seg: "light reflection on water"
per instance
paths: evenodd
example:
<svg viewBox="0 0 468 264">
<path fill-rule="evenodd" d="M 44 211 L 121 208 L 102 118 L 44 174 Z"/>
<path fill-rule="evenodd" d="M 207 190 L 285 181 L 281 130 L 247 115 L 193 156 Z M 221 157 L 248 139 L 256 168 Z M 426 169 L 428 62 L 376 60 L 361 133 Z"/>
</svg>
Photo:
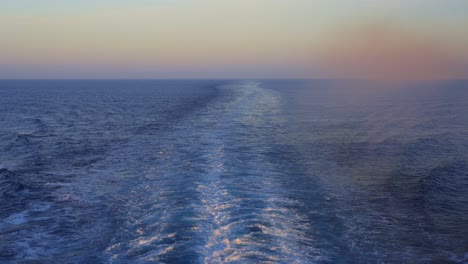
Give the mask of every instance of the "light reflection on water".
<svg viewBox="0 0 468 264">
<path fill-rule="evenodd" d="M 5 115 L 1 132 L 0 167 L 2 204 L 0 208 L 1 261 L 29 260 L 68 263 L 372 263 L 464 262 L 467 257 L 468 176 L 468 116 L 468 92 L 458 86 L 466 83 L 429 84 L 405 89 L 372 89 L 354 84 L 345 89 L 342 84 L 323 81 L 285 81 L 208 83 L 155 81 L 132 84 L 104 83 L 107 88 L 91 89 L 84 87 L 68 90 L 18 88 L 31 95 L 20 102 L 15 90 L 3 89 L 0 107 Z M 141 85 L 130 94 L 125 85 Z M 34 100 L 49 94 L 55 99 Z"/>
</svg>

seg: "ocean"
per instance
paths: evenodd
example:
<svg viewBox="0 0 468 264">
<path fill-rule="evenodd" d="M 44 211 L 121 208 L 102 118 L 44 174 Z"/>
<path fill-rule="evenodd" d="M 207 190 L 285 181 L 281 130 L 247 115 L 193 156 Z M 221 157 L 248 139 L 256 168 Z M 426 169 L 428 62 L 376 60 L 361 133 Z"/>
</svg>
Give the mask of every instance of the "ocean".
<svg viewBox="0 0 468 264">
<path fill-rule="evenodd" d="M 384 84 L 353 81 L 313 80 L 18 80 L 0 80 L 0 263 L 353 263 L 468 263 L 468 81 L 409 82 Z"/>
</svg>

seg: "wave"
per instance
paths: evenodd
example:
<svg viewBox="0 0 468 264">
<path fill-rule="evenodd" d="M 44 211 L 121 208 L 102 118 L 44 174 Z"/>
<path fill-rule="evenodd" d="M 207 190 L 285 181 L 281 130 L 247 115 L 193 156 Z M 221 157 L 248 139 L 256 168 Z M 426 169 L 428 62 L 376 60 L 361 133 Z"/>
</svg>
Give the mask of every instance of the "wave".
<svg viewBox="0 0 468 264">
<path fill-rule="evenodd" d="M 463 223 L 455 219 L 463 218 L 468 215 L 468 197 L 465 195 L 468 190 L 468 164 L 461 160 L 438 166 L 430 170 L 426 177 L 421 178 L 422 183 L 421 194 L 424 201 L 423 205 L 427 211 L 432 213 L 434 217 L 433 221 L 456 221 L 448 225 L 443 226 L 451 226 L 453 232 L 459 232 L 463 230 Z M 459 229 L 454 228 L 457 221 Z"/>
<path fill-rule="evenodd" d="M 277 125 L 274 115 L 282 101 L 274 93 L 263 88 L 257 82 L 218 86 L 220 96 L 209 104 L 177 124 L 177 129 L 159 136 L 157 146 L 149 140 L 133 144 L 143 156 L 157 152 L 156 158 L 139 169 L 138 178 L 142 183 L 130 189 L 119 200 L 124 201 L 123 212 L 117 217 L 123 227 L 106 250 L 113 263 L 138 262 L 183 262 L 190 259 L 205 263 L 238 262 L 252 261 L 259 262 L 308 263 L 315 258 L 324 257 L 319 250 L 314 251 L 314 242 L 305 235 L 310 229 L 307 217 L 294 209 L 300 206 L 300 202 L 287 197 L 279 179 L 287 176 L 279 173 L 266 155 L 267 149 L 257 148 L 259 144 L 269 145 L 258 141 L 269 137 L 266 128 Z M 250 154 L 237 151 L 240 146 L 246 146 L 251 154 L 249 162 L 243 159 Z"/>
<path fill-rule="evenodd" d="M 24 182 L 21 178 L 19 178 L 17 174 L 6 167 L 0 164 L 0 197 L 4 197 L 1 199 L 6 199 L 6 197 L 12 197 L 17 195 L 19 191 L 21 191 L 25 189 L 27 185 Z"/>
</svg>

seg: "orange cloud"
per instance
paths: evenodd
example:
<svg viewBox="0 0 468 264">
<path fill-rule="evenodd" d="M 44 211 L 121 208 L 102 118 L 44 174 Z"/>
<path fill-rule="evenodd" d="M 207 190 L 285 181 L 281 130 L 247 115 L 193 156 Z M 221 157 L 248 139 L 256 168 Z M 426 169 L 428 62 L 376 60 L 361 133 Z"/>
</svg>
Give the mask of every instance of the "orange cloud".
<svg viewBox="0 0 468 264">
<path fill-rule="evenodd" d="M 411 30 L 387 21 L 369 21 L 341 27 L 331 34 L 331 38 L 325 43 L 319 62 L 329 75 L 347 78 L 356 78 L 390 80 L 421 79 L 443 79 L 466 78 L 468 74 L 464 60 L 463 52 L 450 47 L 447 43 L 443 43 L 442 39 L 415 30 Z"/>
</svg>

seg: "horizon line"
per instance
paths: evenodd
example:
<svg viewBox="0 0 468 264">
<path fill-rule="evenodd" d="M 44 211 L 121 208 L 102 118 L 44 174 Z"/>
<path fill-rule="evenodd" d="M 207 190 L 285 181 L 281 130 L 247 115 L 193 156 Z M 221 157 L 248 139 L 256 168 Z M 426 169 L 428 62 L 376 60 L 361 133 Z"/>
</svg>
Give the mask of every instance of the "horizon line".
<svg viewBox="0 0 468 264">
<path fill-rule="evenodd" d="M 116 78 L 93 77 L 87 78 L 83 77 L 75 78 L 62 77 L 54 78 L 46 78 L 40 77 L 38 78 L 0 78 L 0 81 L 146 81 L 169 80 L 244 80 L 242 81 L 249 80 L 305 80 L 303 81 L 312 80 L 335 81 L 355 81 L 378 82 L 406 82 L 449 81 L 468 81 L 468 77 L 464 78 L 428 79 L 391 79 L 387 80 L 383 79 L 359 78 L 333 78 L 319 77 L 315 78 L 313 77 L 309 78 L 301 77 L 269 77 L 241 78 L 243 77 L 229 78 L 215 77 L 211 78 L 207 77 L 192 77 L 168 78 L 164 77 L 146 78 L 126 78 L 128 77 Z"/>
</svg>

